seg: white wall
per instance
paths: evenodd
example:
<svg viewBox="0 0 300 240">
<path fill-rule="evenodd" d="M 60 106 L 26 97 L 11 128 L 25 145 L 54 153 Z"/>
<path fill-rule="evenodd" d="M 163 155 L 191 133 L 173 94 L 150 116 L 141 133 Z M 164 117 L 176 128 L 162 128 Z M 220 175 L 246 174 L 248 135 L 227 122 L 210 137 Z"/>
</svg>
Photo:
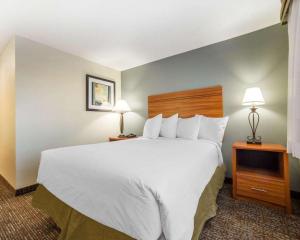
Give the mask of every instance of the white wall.
<svg viewBox="0 0 300 240">
<path fill-rule="evenodd" d="M 85 111 L 86 88 L 85 87 L 85 75 L 89 74 L 115 81 L 117 89 L 117 99 L 120 98 L 121 80 L 121 74 L 120 72 L 46 46 L 21 37 L 16 37 L 16 150 L 16 160 L 17 178 L 16 187 L 21 188 L 35 183 L 38 169 L 41 151 L 47 149 L 72 145 L 94 143 L 107 140 L 108 136 L 119 134 L 119 117 L 116 113 L 90 112 Z"/>
<path fill-rule="evenodd" d="M 0 56 L 0 173 L 9 183 L 12 187 L 16 187 L 16 180 L 15 143 L 15 42 L 13 38 L 6 46 L 3 50 Z"/>
</svg>

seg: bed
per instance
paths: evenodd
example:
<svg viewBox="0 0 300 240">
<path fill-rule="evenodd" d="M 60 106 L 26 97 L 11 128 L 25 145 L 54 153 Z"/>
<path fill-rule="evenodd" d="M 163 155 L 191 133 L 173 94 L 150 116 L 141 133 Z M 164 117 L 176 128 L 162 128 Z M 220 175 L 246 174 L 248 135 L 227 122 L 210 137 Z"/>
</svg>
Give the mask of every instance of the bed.
<svg viewBox="0 0 300 240">
<path fill-rule="evenodd" d="M 124 141 L 86 145 L 55 149 L 44 151 L 42 155 L 38 178 L 39 186 L 33 197 L 33 206 L 42 209 L 54 220 L 61 230 L 60 239 L 69 240 L 83 239 L 90 240 L 127 240 L 131 239 L 156 240 L 171 240 L 198 239 L 205 221 L 216 214 L 216 196 L 224 181 L 225 168 L 223 164 L 221 151 L 218 145 L 207 140 L 192 141 L 181 139 L 171 139 L 160 138 L 154 140 L 139 138 Z M 200 114 L 213 117 L 223 117 L 222 94 L 222 86 L 213 87 L 149 96 L 148 101 L 149 118 L 163 112 L 164 118 L 178 112 L 182 118 Z"/>
</svg>

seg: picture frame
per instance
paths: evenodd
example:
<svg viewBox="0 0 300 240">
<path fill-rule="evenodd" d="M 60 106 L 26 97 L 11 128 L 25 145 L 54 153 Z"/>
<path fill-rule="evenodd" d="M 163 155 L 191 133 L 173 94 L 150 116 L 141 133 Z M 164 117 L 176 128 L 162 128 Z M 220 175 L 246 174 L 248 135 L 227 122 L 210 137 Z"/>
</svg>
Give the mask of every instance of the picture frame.
<svg viewBox="0 0 300 240">
<path fill-rule="evenodd" d="M 116 97 L 115 82 L 111 80 L 109 80 L 94 76 L 86 74 L 86 111 L 100 111 L 105 112 L 112 111 L 113 106 L 115 105 Z"/>
</svg>

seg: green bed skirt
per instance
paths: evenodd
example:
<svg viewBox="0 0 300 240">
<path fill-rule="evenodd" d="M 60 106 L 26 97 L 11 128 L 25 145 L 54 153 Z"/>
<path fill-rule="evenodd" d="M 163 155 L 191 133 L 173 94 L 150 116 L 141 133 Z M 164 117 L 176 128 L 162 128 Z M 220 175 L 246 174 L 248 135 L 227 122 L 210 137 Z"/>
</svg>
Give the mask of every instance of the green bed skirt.
<svg viewBox="0 0 300 240">
<path fill-rule="evenodd" d="M 50 216 L 61 230 L 59 240 L 133 240 L 133 238 L 123 233 L 99 223 L 80 213 L 57 198 L 42 185 L 40 185 L 34 194 L 32 202 L 33 206 L 42 210 Z M 216 215 L 217 207 L 216 201 L 217 195 L 223 184 L 225 176 L 225 167 L 223 166 L 217 168 L 212 178 L 200 197 L 197 210 L 194 219 L 194 231 L 192 240 L 198 240 L 199 237 L 206 221 Z"/>
</svg>

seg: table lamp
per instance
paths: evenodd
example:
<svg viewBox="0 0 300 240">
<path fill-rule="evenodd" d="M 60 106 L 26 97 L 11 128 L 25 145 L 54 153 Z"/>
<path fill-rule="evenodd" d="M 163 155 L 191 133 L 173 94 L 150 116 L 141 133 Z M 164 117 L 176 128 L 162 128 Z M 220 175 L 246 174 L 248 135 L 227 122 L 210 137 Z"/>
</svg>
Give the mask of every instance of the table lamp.
<svg viewBox="0 0 300 240">
<path fill-rule="evenodd" d="M 266 103 L 265 102 L 261 91 L 259 87 L 254 87 L 252 88 L 247 88 L 243 99 L 243 105 L 251 105 L 250 109 L 251 111 L 248 116 L 249 125 L 250 125 L 252 133 L 252 136 L 248 136 L 247 139 L 247 143 L 252 144 L 261 144 L 262 140 L 261 136 L 256 136 L 256 132 L 259 122 L 260 118 L 258 112 L 256 111 L 258 105 L 262 105 Z"/>
<path fill-rule="evenodd" d="M 119 137 L 125 137 L 124 133 L 123 135 L 124 127 L 124 121 L 123 117 L 124 113 L 132 111 L 131 110 L 129 106 L 125 100 L 119 100 L 115 105 L 112 111 L 120 113 L 120 133 Z"/>
</svg>

